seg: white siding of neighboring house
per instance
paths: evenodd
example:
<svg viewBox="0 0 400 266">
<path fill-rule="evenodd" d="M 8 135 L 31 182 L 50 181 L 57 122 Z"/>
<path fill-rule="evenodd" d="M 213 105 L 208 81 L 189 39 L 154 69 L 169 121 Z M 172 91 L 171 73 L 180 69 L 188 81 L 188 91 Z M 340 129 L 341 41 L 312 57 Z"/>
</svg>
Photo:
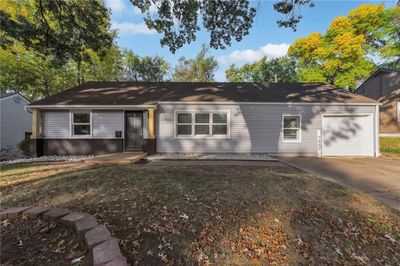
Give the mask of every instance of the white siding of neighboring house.
<svg viewBox="0 0 400 266">
<path fill-rule="evenodd" d="M 375 106 L 362 106 L 358 105 L 350 106 L 315 105 L 261 104 L 225 104 L 221 105 L 213 104 L 164 104 L 160 103 L 156 113 L 156 126 L 157 152 L 174 152 L 245 153 L 259 153 L 318 156 L 317 131 L 321 130 L 322 124 L 321 108 L 325 109 L 325 114 L 330 114 L 334 113 L 343 114 L 363 114 L 367 113 L 375 116 Z M 195 137 L 175 138 L 175 111 L 230 111 L 230 137 L 225 138 L 203 137 Z M 301 142 L 297 143 L 282 142 L 282 114 L 297 115 L 301 115 Z M 349 128 L 343 129 L 343 134 L 351 134 L 354 129 L 354 125 L 349 125 Z"/>
<path fill-rule="evenodd" d="M 31 121 L 31 113 L 25 110 L 25 105 L 28 105 L 30 103 L 18 95 L 14 95 L 1 99 L 0 103 L 1 117 L 1 144 L 2 156 L 6 157 L 15 154 L 19 154 L 18 145 L 21 141 L 25 139 L 25 132 L 32 132 Z M 14 97 L 20 97 L 21 101 L 19 102 L 14 101 Z"/>
</svg>

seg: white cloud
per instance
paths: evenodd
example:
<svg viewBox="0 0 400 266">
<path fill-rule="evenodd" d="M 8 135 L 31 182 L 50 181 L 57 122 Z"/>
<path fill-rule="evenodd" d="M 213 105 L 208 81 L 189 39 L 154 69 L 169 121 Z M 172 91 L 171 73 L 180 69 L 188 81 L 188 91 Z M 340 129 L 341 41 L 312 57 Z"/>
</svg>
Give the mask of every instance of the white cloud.
<svg viewBox="0 0 400 266">
<path fill-rule="evenodd" d="M 157 11 L 157 7 L 153 4 L 151 4 L 148 10 L 149 13 L 151 14 L 155 14 Z M 134 6 L 133 9 L 135 14 L 139 14 L 139 15 L 143 14 L 141 10 L 138 7 Z"/>
<path fill-rule="evenodd" d="M 154 30 L 151 30 L 147 27 L 145 23 L 139 23 L 137 24 L 129 22 L 124 22 L 120 23 L 112 23 L 112 27 L 115 29 L 117 29 L 121 36 L 122 35 L 129 35 L 144 34 L 148 35 L 158 33 Z"/>
<path fill-rule="evenodd" d="M 286 55 L 289 48 L 290 44 L 284 43 L 279 44 L 268 44 L 259 48 L 258 50 L 249 49 L 241 50 L 236 50 L 229 54 L 217 57 L 218 62 L 221 64 L 229 64 L 233 63 L 237 64 L 250 63 L 260 60 L 261 58 L 265 56 L 269 59 L 275 58 Z"/>
<path fill-rule="evenodd" d="M 125 6 L 124 0 L 106 0 L 105 3 L 106 7 L 110 8 L 113 13 L 116 13 L 124 11 L 126 8 L 126 4 Z"/>
</svg>

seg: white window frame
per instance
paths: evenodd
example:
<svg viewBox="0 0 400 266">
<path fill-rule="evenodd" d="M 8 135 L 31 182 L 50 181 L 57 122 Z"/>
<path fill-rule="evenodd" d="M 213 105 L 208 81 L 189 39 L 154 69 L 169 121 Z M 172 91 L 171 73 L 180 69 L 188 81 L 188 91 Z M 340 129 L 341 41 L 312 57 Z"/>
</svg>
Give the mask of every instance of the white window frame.
<svg viewBox="0 0 400 266">
<path fill-rule="evenodd" d="M 91 138 L 93 134 L 92 111 L 93 110 L 70 110 L 70 132 L 71 138 Z M 89 123 L 90 129 L 90 134 L 86 135 L 75 135 L 74 132 L 74 125 L 88 125 Z M 76 113 L 89 113 L 90 117 L 90 122 L 88 123 L 75 123 L 74 120 L 74 114 Z"/>
<path fill-rule="evenodd" d="M 195 110 L 197 111 L 183 110 L 176 110 L 174 117 L 174 137 L 177 138 L 230 138 L 230 111 L 221 110 L 217 111 L 201 111 Z M 227 125 L 227 135 L 212 135 L 212 125 Z M 191 135 L 178 135 L 178 125 L 191 125 Z M 195 133 L 195 125 L 209 125 L 209 134 L 205 134 L 197 135 Z M 203 114 L 205 113 L 209 114 L 209 119 L 208 123 L 195 123 L 195 114 Z M 213 114 L 227 114 L 227 123 L 213 123 Z M 178 123 L 178 114 L 191 114 L 191 123 Z"/>
<path fill-rule="evenodd" d="M 283 114 L 282 117 L 282 142 L 289 143 L 301 143 L 302 123 L 302 116 L 298 114 Z M 284 123 L 285 116 L 286 117 L 298 117 L 299 119 L 299 124 L 297 128 L 285 128 Z M 296 130 L 298 130 L 297 139 L 294 140 L 290 139 L 285 139 L 284 131 L 285 129 Z"/>
</svg>

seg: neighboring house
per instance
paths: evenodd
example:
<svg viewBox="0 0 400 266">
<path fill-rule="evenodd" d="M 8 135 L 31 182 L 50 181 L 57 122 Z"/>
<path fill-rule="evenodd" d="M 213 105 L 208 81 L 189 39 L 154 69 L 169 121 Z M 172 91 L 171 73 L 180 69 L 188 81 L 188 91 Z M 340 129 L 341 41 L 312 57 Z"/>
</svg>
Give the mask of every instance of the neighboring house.
<svg viewBox="0 0 400 266">
<path fill-rule="evenodd" d="M 373 74 L 356 89 L 355 93 L 377 100 L 382 104 L 380 107 L 380 133 L 384 136 L 400 136 L 400 69 L 379 69 Z"/>
<path fill-rule="evenodd" d="M 1 118 L 1 159 L 9 159 L 15 157 L 22 155 L 21 154 L 18 148 L 19 143 L 26 138 L 28 138 L 32 129 L 31 123 L 32 121 L 32 117 L 31 113 L 26 110 L 25 107 L 30 102 L 18 93 L 12 92 L 10 93 L 1 94 L 0 100 Z"/>
<path fill-rule="evenodd" d="M 150 153 L 265 153 L 273 155 L 334 156 L 379 156 L 378 127 L 377 120 L 379 103 L 371 99 L 342 90 L 333 86 L 320 83 L 224 83 L 170 82 L 145 83 L 135 82 L 88 82 L 31 104 L 29 108 L 33 111 L 32 151 L 39 155 L 90 154 L 102 154 L 129 151 L 144 151 Z"/>
</svg>

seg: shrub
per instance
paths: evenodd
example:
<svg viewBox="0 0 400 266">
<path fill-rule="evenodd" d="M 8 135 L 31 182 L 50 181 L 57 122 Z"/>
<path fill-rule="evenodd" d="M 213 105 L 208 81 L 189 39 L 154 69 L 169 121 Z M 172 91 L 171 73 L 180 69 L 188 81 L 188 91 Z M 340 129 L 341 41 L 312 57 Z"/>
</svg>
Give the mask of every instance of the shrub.
<svg viewBox="0 0 400 266">
<path fill-rule="evenodd" d="M 19 150 L 25 155 L 28 156 L 30 155 L 29 140 L 30 139 L 25 139 L 21 141 L 18 145 Z"/>
</svg>

